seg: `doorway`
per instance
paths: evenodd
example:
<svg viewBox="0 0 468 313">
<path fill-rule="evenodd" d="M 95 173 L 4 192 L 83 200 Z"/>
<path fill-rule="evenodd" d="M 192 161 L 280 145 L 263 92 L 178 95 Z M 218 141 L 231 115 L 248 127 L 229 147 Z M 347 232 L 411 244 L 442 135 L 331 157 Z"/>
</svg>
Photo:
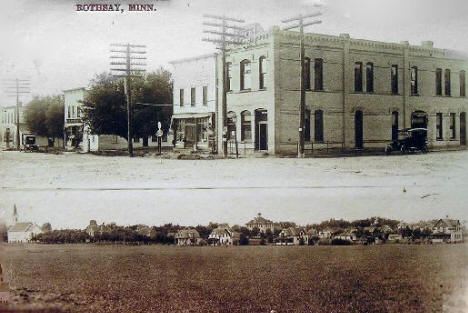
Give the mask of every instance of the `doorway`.
<svg viewBox="0 0 468 313">
<path fill-rule="evenodd" d="M 255 112 L 255 130 L 256 128 L 255 137 L 255 149 L 258 150 L 268 150 L 268 133 L 267 110 L 261 109 L 257 109 Z"/>
<path fill-rule="evenodd" d="M 460 145 L 466 146 L 466 114 L 465 112 L 461 112 L 460 115 Z"/>
<path fill-rule="evenodd" d="M 363 147 L 363 115 L 362 111 L 359 110 L 355 112 L 355 148 L 358 149 L 362 149 Z"/>
<path fill-rule="evenodd" d="M 397 111 L 393 111 L 395 112 L 392 112 L 392 130 L 391 137 L 392 141 L 394 141 L 398 139 L 398 130 L 399 126 L 398 122 L 399 114 Z"/>
</svg>

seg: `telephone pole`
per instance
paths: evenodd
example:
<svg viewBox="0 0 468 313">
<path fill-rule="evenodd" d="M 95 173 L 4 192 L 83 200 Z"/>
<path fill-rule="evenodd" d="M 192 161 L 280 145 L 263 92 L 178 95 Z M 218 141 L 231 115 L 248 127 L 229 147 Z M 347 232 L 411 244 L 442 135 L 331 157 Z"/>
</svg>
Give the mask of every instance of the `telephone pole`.
<svg viewBox="0 0 468 313">
<path fill-rule="evenodd" d="M 110 62 L 111 67 L 112 65 L 111 71 L 124 72 L 121 74 L 112 74 L 116 77 L 124 77 L 124 87 L 127 105 L 127 124 L 128 130 L 127 134 L 128 148 L 129 157 L 134 157 L 133 150 L 133 132 L 132 125 L 133 113 L 131 93 L 131 78 L 142 76 L 138 74 L 146 71 L 140 66 L 146 66 L 146 63 L 135 63 L 134 60 L 146 60 L 146 57 L 142 56 L 134 56 L 137 55 L 143 55 L 147 53 L 142 49 L 146 49 L 146 45 L 139 45 L 115 43 L 110 46 L 115 47 L 114 51 L 111 47 L 110 53 L 115 53 L 109 57 L 112 59 L 123 59 L 121 62 L 115 61 Z M 134 67 L 139 65 L 140 67 Z"/>
<path fill-rule="evenodd" d="M 16 115 L 15 119 L 16 129 L 16 150 L 20 150 L 20 110 L 19 111 L 20 103 L 20 94 L 30 94 L 30 79 L 21 79 L 15 78 L 17 79 L 7 79 L 3 81 L 6 83 L 5 89 L 6 87 L 5 93 L 10 97 L 16 97 Z"/>
<path fill-rule="evenodd" d="M 217 21 L 217 23 L 213 22 L 204 22 L 203 25 L 211 27 L 212 28 L 202 31 L 205 33 L 216 35 L 216 38 L 204 38 L 201 40 L 217 44 L 217 49 L 221 49 L 222 59 L 222 110 L 222 127 L 223 153 L 224 157 L 228 157 L 227 128 L 227 93 L 226 82 L 227 78 L 226 59 L 227 44 L 237 44 L 241 43 L 243 38 L 245 37 L 243 33 L 246 30 L 238 25 L 241 23 L 245 23 L 245 21 L 241 19 L 230 18 L 230 17 L 205 14 L 202 17 L 209 19 L 213 19 Z M 229 23 L 228 22 L 239 23 L 235 25 Z M 237 137 L 237 128 L 236 130 L 236 139 Z"/>
<path fill-rule="evenodd" d="M 306 102 L 305 95 L 305 70 L 304 62 L 305 58 L 304 37 L 304 27 L 308 26 L 323 23 L 319 20 L 308 22 L 303 22 L 307 18 L 311 18 L 316 17 L 322 15 L 322 13 L 318 12 L 314 13 L 305 15 L 300 14 L 299 16 L 287 19 L 282 21 L 284 23 L 289 23 L 295 21 L 298 23 L 286 27 L 282 30 L 288 30 L 296 28 L 299 28 L 300 48 L 300 61 L 301 65 L 300 88 L 300 100 L 299 111 L 300 115 L 299 122 L 299 137 L 298 158 L 305 158 L 304 147 L 304 119 Z"/>
</svg>

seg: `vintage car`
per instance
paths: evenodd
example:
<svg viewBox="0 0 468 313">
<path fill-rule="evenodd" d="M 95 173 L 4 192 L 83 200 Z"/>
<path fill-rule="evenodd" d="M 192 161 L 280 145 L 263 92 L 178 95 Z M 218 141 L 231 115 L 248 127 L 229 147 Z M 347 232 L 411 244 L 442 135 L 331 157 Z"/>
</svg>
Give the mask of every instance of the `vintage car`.
<svg viewBox="0 0 468 313">
<path fill-rule="evenodd" d="M 386 154 L 390 154 L 394 151 L 399 151 L 403 154 L 411 152 L 420 151 L 426 154 L 427 150 L 427 128 L 408 128 L 406 129 L 398 130 L 398 138 L 386 146 L 385 150 Z"/>
<path fill-rule="evenodd" d="M 26 152 L 38 151 L 39 150 L 37 145 L 36 142 L 36 136 L 32 135 L 23 135 L 23 141 L 22 150 Z"/>
</svg>

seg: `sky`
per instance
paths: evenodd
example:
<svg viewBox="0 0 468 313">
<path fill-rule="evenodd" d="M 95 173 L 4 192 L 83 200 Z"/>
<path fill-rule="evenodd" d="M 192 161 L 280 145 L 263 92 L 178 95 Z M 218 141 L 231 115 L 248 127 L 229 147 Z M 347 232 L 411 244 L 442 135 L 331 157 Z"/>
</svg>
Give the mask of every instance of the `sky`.
<svg viewBox="0 0 468 313">
<path fill-rule="evenodd" d="M 203 14 L 222 14 L 243 19 L 248 23 L 260 23 L 266 31 L 274 25 L 282 26 L 281 20 L 303 13 L 321 11 L 323 24 L 310 26 L 306 31 L 336 35 L 347 32 L 354 38 L 393 42 L 407 41 L 418 45 L 425 40 L 433 40 L 436 47 L 468 52 L 468 43 L 466 39 L 468 2 L 463 0 L 296 0 L 156 0 L 117 2 L 124 8 L 128 8 L 128 3 L 152 3 L 157 10 L 150 12 L 76 12 L 76 4 L 106 4 L 111 2 L 99 0 L 3 0 L 0 15 L 0 37 L 3 43 L 0 47 L 0 85 L 0 106 L 14 105 L 15 98 L 6 96 L 4 79 L 21 78 L 31 79 L 31 95 L 23 95 L 21 101 L 26 104 L 32 96 L 58 94 L 64 90 L 86 86 L 95 75 L 109 69 L 110 43 L 128 42 L 147 45 L 147 71 L 156 70 L 160 65 L 172 70 L 168 61 L 214 52 L 216 48 L 211 44 L 203 41 Z"/>
</svg>

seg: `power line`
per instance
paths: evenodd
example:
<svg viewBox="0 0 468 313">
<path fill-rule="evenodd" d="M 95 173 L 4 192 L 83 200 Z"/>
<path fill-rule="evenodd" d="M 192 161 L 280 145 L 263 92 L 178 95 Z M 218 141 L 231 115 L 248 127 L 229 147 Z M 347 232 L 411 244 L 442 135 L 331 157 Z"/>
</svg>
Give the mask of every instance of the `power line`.
<svg viewBox="0 0 468 313">
<path fill-rule="evenodd" d="M 304 38 L 304 27 L 319 24 L 323 22 L 321 20 L 317 20 L 309 22 L 303 21 L 307 18 L 312 18 L 317 17 L 322 15 L 321 11 L 313 13 L 301 15 L 283 20 L 281 21 L 284 23 L 298 22 L 292 25 L 287 26 L 282 30 L 290 30 L 295 28 L 299 28 L 300 38 L 300 54 L 301 70 L 300 83 L 301 87 L 299 111 L 300 112 L 299 125 L 299 138 L 298 153 L 298 157 L 302 158 L 305 156 L 304 151 L 304 120 L 306 100 L 305 97 L 305 68 L 304 63 L 305 59 Z"/>
<path fill-rule="evenodd" d="M 238 25 L 246 22 L 243 20 L 230 17 L 207 14 L 203 14 L 203 18 L 212 19 L 218 21 L 218 23 L 211 21 L 204 22 L 203 25 L 211 27 L 212 28 L 202 31 L 205 33 L 215 35 L 217 36 L 214 38 L 203 38 L 202 41 L 210 42 L 216 44 L 218 49 L 220 49 L 222 54 L 222 105 L 221 109 L 222 117 L 222 126 L 223 154 L 226 158 L 228 154 L 227 131 L 227 93 L 226 82 L 227 78 L 226 63 L 226 53 L 227 45 L 232 44 L 240 44 L 245 37 L 244 33 L 246 29 Z M 235 139 L 237 147 L 237 129 Z M 238 24 L 232 24 L 233 23 L 240 23 Z M 231 24 L 227 23 L 231 21 Z M 236 150 L 236 156 L 237 154 L 237 148 Z"/>
<path fill-rule="evenodd" d="M 136 62 L 132 62 L 135 60 L 146 60 L 146 57 L 142 56 L 134 56 L 137 55 L 146 55 L 146 45 L 141 45 L 117 43 L 112 43 L 110 47 L 119 47 L 124 49 L 111 49 L 110 52 L 114 54 L 110 56 L 111 62 L 110 61 L 111 71 L 124 72 L 120 74 L 111 74 L 116 77 L 124 77 L 124 83 L 127 106 L 127 122 L 128 130 L 127 134 L 128 150 L 129 156 L 133 158 L 133 131 L 132 127 L 133 110 L 131 100 L 131 78 L 141 76 L 140 74 L 146 71 L 143 67 L 146 66 L 146 63 Z M 111 59 L 124 59 L 124 62 L 118 61 L 114 61 Z"/>
</svg>

